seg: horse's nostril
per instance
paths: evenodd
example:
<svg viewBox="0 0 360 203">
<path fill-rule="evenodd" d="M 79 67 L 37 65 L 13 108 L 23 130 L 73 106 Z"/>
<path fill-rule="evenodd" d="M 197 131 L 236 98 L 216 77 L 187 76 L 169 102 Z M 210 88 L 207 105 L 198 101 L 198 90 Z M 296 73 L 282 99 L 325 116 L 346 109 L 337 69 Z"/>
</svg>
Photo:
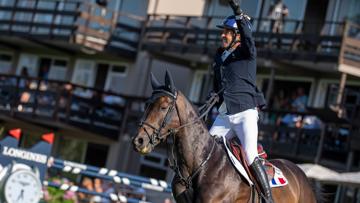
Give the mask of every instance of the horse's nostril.
<svg viewBox="0 0 360 203">
<path fill-rule="evenodd" d="M 139 138 L 138 141 L 138 142 L 140 145 L 143 144 L 144 141 L 143 138 Z"/>
</svg>

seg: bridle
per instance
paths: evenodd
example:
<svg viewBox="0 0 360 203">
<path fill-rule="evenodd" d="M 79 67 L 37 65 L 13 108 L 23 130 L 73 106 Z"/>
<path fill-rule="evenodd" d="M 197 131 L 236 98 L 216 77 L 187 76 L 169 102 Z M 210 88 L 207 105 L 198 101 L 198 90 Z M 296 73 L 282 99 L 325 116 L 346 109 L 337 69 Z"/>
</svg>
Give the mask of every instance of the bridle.
<svg viewBox="0 0 360 203">
<path fill-rule="evenodd" d="M 175 107 L 177 111 L 177 109 L 176 102 L 178 94 L 176 90 L 174 94 L 168 91 L 161 89 L 157 90 L 153 90 L 153 96 L 151 97 L 150 101 L 155 99 L 161 96 L 156 96 L 158 95 L 164 95 L 164 94 L 172 99 L 172 101 L 164 118 L 159 127 L 159 129 L 145 121 L 151 104 L 150 102 L 147 102 L 147 107 L 146 107 L 144 115 L 139 124 L 139 128 L 143 128 L 148 137 L 150 141 L 150 144 L 154 146 L 158 144 L 162 141 L 164 140 L 164 138 L 174 129 L 169 129 L 169 132 L 162 134 L 161 133 L 162 129 L 170 122 L 172 114 L 172 113 Z M 147 126 L 153 129 L 153 133 L 151 135 L 148 131 L 144 126 Z"/>
<path fill-rule="evenodd" d="M 172 135 L 175 143 L 175 135 L 179 130 L 183 128 L 194 124 L 199 121 L 204 117 L 206 117 L 213 106 L 217 103 L 219 99 L 217 95 L 213 95 L 204 105 L 199 108 L 203 113 L 198 117 L 192 121 L 174 128 L 170 128 L 166 133 L 160 133 L 166 125 L 170 122 L 173 110 L 176 109 L 177 115 L 180 116 L 176 103 L 178 92 L 176 91 L 173 93 L 163 89 L 158 89 L 153 91 L 153 94 L 148 103 L 148 106 L 146 107 L 144 115 L 139 124 L 139 128 L 143 128 L 149 138 L 149 143 L 154 146 L 163 141 L 168 135 Z M 147 115 L 151 101 L 158 98 L 164 95 L 170 97 L 172 101 L 165 116 L 163 120 L 158 128 L 146 122 Z M 211 150 L 206 158 L 193 173 L 186 178 L 181 173 L 177 162 L 176 153 L 174 153 L 174 144 L 171 145 L 171 152 L 172 157 L 169 156 L 169 163 L 170 167 L 176 174 L 179 178 L 180 183 L 184 185 L 188 188 L 192 186 L 192 179 L 199 173 L 201 169 L 207 162 L 210 158 L 215 147 L 216 142 L 217 141 L 213 140 L 213 144 Z M 153 133 L 151 135 L 144 126 L 147 126 L 153 129 Z"/>
<path fill-rule="evenodd" d="M 172 92 L 162 89 L 154 90 L 151 98 L 146 103 L 148 104 L 145 110 L 144 115 L 141 120 L 139 124 L 139 128 L 143 128 L 148 137 L 150 141 L 150 144 L 154 146 L 158 144 L 166 138 L 169 134 L 175 134 L 181 129 L 194 124 L 199 121 L 203 118 L 207 116 L 209 112 L 212 108 L 219 100 L 218 94 L 224 89 L 222 89 L 217 93 L 213 95 L 208 99 L 206 103 L 199 108 L 199 111 L 203 113 L 192 121 L 174 128 L 170 128 L 167 132 L 161 133 L 162 129 L 170 122 L 173 110 L 176 109 L 177 115 L 180 116 L 176 103 L 178 92 L 176 91 Z M 165 116 L 163 120 L 158 128 L 146 122 L 147 115 L 152 101 L 164 95 L 170 97 L 172 101 Z M 147 126 L 153 129 L 153 133 L 151 135 L 144 126 Z"/>
</svg>

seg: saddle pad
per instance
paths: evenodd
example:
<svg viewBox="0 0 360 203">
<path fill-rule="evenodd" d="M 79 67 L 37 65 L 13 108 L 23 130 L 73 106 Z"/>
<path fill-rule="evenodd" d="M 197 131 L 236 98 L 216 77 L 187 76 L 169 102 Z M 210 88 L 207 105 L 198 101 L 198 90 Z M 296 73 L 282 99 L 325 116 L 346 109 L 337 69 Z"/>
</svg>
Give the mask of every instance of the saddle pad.
<svg viewBox="0 0 360 203">
<path fill-rule="evenodd" d="M 288 184 L 287 180 L 280 169 L 275 166 L 270 162 L 266 159 L 267 155 L 262 146 L 259 143 L 258 147 L 258 151 L 259 157 L 263 160 L 262 162 L 266 170 L 269 181 L 271 187 L 279 187 L 284 186 Z M 248 168 L 245 158 L 245 153 L 242 148 L 240 144 L 234 140 L 230 141 L 231 150 L 233 154 L 236 158 L 242 165 L 244 167 L 251 178 L 254 177 L 250 174 L 250 170 Z"/>
<path fill-rule="evenodd" d="M 273 188 L 274 187 L 280 187 L 284 186 L 288 184 L 288 182 L 286 178 L 283 174 L 281 170 L 275 166 L 273 164 L 272 166 L 274 169 L 274 175 L 270 182 L 270 186 Z"/>
</svg>

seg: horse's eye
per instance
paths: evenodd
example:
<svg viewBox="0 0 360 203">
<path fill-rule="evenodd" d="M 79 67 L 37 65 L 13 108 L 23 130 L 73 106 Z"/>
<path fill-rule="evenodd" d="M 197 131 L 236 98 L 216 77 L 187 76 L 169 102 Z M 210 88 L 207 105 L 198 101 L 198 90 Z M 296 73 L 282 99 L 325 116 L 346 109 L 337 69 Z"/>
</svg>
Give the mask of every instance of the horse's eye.
<svg viewBox="0 0 360 203">
<path fill-rule="evenodd" d="M 162 106 L 159 108 L 163 111 L 167 110 L 167 107 L 163 106 Z"/>
</svg>

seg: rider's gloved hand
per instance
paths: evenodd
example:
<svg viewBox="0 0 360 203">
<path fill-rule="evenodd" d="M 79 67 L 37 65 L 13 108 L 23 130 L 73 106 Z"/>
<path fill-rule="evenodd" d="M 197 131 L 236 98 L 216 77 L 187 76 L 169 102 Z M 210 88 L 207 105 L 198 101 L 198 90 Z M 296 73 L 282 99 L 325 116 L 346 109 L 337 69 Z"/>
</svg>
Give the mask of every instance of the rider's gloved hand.
<svg viewBox="0 0 360 203">
<path fill-rule="evenodd" d="M 239 2 L 238 4 L 237 0 L 228 0 L 231 7 L 235 16 L 239 19 L 245 19 L 249 20 L 251 19 L 247 14 L 243 13 L 241 9 L 240 10 Z"/>
<path fill-rule="evenodd" d="M 241 15 L 242 13 L 241 8 L 240 10 L 239 2 L 238 4 L 237 0 L 228 0 L 229 3 L 233 11 L 234 15 Z"/>
</svg>

